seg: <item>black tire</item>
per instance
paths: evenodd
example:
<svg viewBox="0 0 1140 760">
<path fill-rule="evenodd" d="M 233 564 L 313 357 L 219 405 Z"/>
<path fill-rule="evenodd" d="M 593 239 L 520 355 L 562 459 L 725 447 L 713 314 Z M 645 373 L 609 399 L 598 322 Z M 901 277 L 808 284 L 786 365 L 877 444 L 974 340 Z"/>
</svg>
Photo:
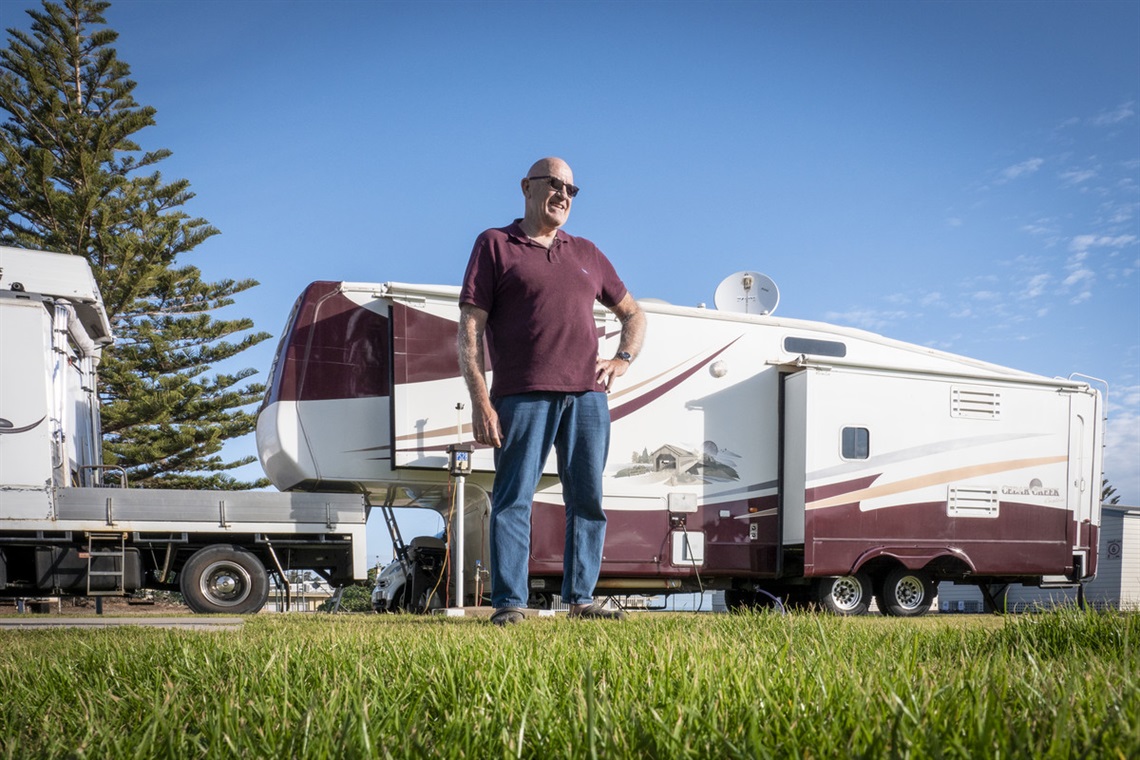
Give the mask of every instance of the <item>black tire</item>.
<svg viewBox="0 0 1140 760">
<path fill-rule="evenodd" d="M 552 609 L 553 605 L 553 598 L 552 594 L 531 592 L 528 599 L 527 607 L 531 609 L 546 610 Z"/>
<path fill-rule="evenodd" d="M 756 604 L 756 596 L 755 592 L 741 589 L 728 589 L 724 591 L 724 598 L 725 606 L 728 611 L 738 611 L 752 609 Z"/>
<path fill-rule="evenodd" d="M 185 601 L 192 611 L 199 613 L 250 614 L 258 612 L 268 599 L 269 587 L 268 574 L 265 568 L 255 555 L 237 547 L 225 545 L 214 545 L 199 550 L 187 561 L 180 574 L 180 587 Z"/>
<path fill-rule="evenodd" d="M 774 609 L 785 610 L 785 605 L 778 595 L 779 589 L 772 591 L 758 589 L 754 590 L 742 589 L 727 589 L 724 593 L 725 608 L 729 611 L 758 611 Z"/>
<path fill-rule="evenodd" d="M 936 594 L 937 586 L 925 571 L 908 569 L 904 567 L 898 567 L 890 572 L 885 578 L 878 596 L 879 609 L 886 615 L 902 617 L 915 617 L 923 615 L 928 612 Z"/>
<path fill-rule="evenodd" d="M 845 616 L 863 615 L 867 612 L 873 595 L 871 581 L 865 573 L 859 572 L 848 576 L 819 578 L 814 584 L 815 596 L 814 600 L 825 612 Z"/>
</svg>

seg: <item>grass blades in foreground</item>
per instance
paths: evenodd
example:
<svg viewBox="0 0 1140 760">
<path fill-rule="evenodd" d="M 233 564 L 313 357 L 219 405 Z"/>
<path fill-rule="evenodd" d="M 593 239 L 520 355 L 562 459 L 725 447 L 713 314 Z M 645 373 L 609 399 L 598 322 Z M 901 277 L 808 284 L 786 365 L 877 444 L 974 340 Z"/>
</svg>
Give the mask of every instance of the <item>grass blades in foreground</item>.
<svg viewBox="0 0 1140 760">
<path fill-rule="evenodd" d="M 444 758 L 843 758 L 854 757 L 1009 758 L 1140 758 L 1140 614 L 1063 612 L 1009 617 L 935 616 L 914 620 L 766 614 L 634 614 L 623 624 L 535 618 L 503 630 L 473 619 L 361 615 L 343 616 L 261 615 L 249 618 L 242 631 L 214 632 L 144 629 L 0 631 L 0 757 L 231 758 L 439 757 Z"/>
</svg>

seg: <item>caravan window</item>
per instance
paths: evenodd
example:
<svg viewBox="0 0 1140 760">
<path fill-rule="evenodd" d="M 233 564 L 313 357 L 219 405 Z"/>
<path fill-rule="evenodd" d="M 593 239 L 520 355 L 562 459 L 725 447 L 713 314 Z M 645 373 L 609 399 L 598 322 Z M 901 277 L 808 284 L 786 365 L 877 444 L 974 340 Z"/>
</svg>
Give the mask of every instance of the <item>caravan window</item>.
<svg viewBox="0 0 1140 760">
<path fill-rule="evenodd" d="M 869 458 L 869 429 L 860 427 L 845 427 L 842 431 L 841 453 L 843 458 L 856 460 Z"/>
<path fill-rule="evenodd" d="M 794 337 L 785 337 L 784 342 L 784 350 L 789 353 L 795 354 L 814 355 L 841 358 L 846 356 L 846 345 L 840 342 L 824 340 Z"/>
</svg>

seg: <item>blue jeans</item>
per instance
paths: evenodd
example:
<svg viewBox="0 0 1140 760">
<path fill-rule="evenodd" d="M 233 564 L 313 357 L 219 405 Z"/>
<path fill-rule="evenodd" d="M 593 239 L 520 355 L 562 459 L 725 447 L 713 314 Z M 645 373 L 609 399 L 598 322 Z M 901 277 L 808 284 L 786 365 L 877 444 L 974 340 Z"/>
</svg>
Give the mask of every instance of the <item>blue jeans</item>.
<svg viewBox="0 0 1140 760">
<path fill-rule="evenodd" d="M 590 604 L 600 570 L 607 521 L 602 506 L 602 478 L 610 441 L 610 416 L 605 393 L 589 391 L 580 393 L 536 392 L 505 396 L 495 403 L 504 437 L 501 447 L 495 450 L 496 471 L 491 499 L 490 538 L 492 607 L 526 607 L 529 595 L 528 574 L 532 502 L 552 445 L 557 453 L 557 467 L 565 501 L 566 525 L 562 601 L 572 604 Z"/>
</svg>

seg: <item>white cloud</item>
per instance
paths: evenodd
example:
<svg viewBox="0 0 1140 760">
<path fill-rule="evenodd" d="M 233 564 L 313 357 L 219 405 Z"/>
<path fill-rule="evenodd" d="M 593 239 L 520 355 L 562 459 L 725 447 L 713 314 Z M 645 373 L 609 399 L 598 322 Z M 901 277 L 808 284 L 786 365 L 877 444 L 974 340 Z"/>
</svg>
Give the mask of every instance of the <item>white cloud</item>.
<svg viewBox="0 0 1140 760">
<path fill-rule="evenodd" d="M 904 311 L 880 311 L 876 309 L 854 309 L 847 311 L 830 311 L 824 315 L 824 319 L 867 330 L 879 330 L 894 324 L 898 321 L 903 321 L 910 318 L 910 314 Z"/>
<path fill-rule="evenodd" d="M 1093 295 L 1091 290 L 1096 278 L 1094 272 L 1084 264 L 1090 255 L 1086 249 L 1080 249 L 1070 257 L 1065 266 L 1069 273 L 1062 282 L 1063 289 L 1067 292 L 1077 289 L 1077 294 L 1070 299 L 1071 304 L 1079 304 L 1090 299 Z"/>
<path fill-rule="evenodd" d="M 1051 247 L 1059 241 L 1060 237 L 1060 231 L 1055 220 L 1047 218 L 1042 218 L 1026 224 L 1021 227 L 1022 231 L 1034 237 L 1042 239 L 1046 247 Z"/>
<path fill-rule="evenodd" d="M 1027 299 L 1036 298 L 1042 295 L 1051 278 L 1050 274 L 1041 273 L 1031 277 L 1022 294 L 1022 297 Z"/>
<path fill-rule="evenodd" d="M 1137 204 L 1130 202 L 1118 202 L 1110 201 L 1102 204 L 1100 211 L 1104 214 L 1103 218 L 1106 223 L 1114 225 L 1120 225 L 1129 223 L 1134 218 L 1137 208 Z"/>
<path fill-rule="evenodd" d="M 920 303 L 924 306 L 930 306 L 942 304 L 942 294 L 936 291 L 927 294 L 921 299 Z"/>
<path fill-rule="evenodd" d="M 1045 163 L 1043 158 L 1035 157 L 1009 167 L 1000 172 L 1000 181 L 1007 182 L 1026 174 L 1031 174 L 1037 171 Z"/>
<path fill-rule="evenodd" d="M 845 324 L 872 331 L 878 331 L 894 323 L 910 319 L 911 315 L 904 311 L 883 311 L 871 309 L 854 309 L 844 312 L 826 312 L 825 320 Z"/>
<path fill-rule="evenodd" d="M 1123 248 L 1137 241 L 1137 236 L 1131 235 L 1108 236 L 1091 234 L 1074 236 L 1071 241 L 1069 248 L 1073 251 L 1084 252 L 1091 248 L 1098 247 Z"/>
<path fill-rule="evenodd" d="M 1097 176 L 1097 170 L 1087 169 L 1085 170 L 1074 170 L 1061 173 L 1060 178 L 1068 185 L 1074 185 L 1083 183 Z"/>
<path fill-rule="evenodd" d="M 1101 113 L 1091 119 L 1091 123 L 1096 126 L 1111 126 L 1127 120 L 1135 115 L 1134 107 L 1135 103 L 1130 101 L 1122 104 L 1113 109 Z"/>
<path fill-rule="evenodd" d="M 1071 287 L 1087 281 L 1093 280 L 1095 277 L 1093 271 L 1083 268 L 1073 270 L 1062 283 L 1067 287 Z"/>
<path fill-rule="evenodd" d="M 1082 291 L 1069 300 L 1072 305 L 1078 305 L 1092 298 L 1092 293 L 1090 288 Z"/>
</svg>

